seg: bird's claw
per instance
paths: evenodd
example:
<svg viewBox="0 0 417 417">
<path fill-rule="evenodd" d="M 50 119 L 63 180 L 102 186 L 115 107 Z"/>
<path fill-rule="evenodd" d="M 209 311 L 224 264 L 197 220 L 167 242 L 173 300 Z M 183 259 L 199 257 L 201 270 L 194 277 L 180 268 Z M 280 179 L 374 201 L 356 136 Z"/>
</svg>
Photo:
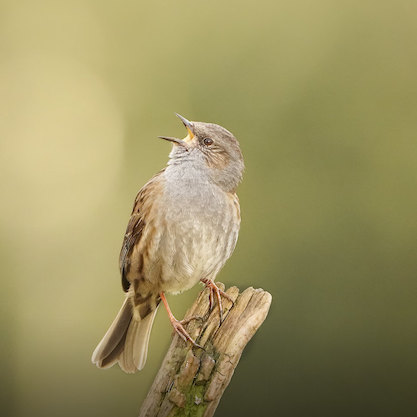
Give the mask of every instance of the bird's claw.
<svg viewBox="0 0 417 417">
<path fill-rule="evenodd" d="M 179 323 L 183 325 L 183 326 L 188 324 L 189 323 L 194 320 L 199 320 L 203 321 L 205 319 L 201 316 L 195 315 L 187 319 L 180 320 Z"/>
<path fill-rule="evenodd" d="M 176 332 L 185 342 L 189 342 L 195 347 L 205 350 L 202 346 L 195 342 L 195 341 L 188 333 L 184 327 L 183 324 L 187 324 L 183 322 L 188 322 L 195 318 L 196 317 L 192 317 L 192 318 L 185 320 L 180 321 L 176 320 L 171 321 L 172 324 Z"/>
<path fill-rule="evenodd" d="M 223 322 L 223 310 L 221 298 L 222 296 L 228 300 L 234 305 L 234 300 L 226 293 L 217 286 L 214 281 L 206 278 L 205 279 L 201 279 L 201 280 L 210 291 L 209 296 L 209 306 L 210 312 L 213 308 L 214 302 L 214 295 L 216 295 L 217 301 L 219 306 L 220 324 Z"/>
</svg>

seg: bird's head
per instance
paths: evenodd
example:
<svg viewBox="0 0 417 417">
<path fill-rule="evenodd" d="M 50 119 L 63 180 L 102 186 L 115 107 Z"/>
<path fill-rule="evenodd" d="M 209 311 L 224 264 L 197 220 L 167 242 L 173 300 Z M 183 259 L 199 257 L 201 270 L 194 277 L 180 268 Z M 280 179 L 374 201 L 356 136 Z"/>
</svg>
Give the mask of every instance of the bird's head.
<svg viewBox="0 0 417 417">
<path fill-rule="evenodd" d="M 159 137 L 173 143 L 173 149 L 170 155 L 171 159 L 178 163 L 191 160 L 200 161 L 203 165 L 211 180 L 227 192 L 231 192 L 235 190 L 242 178 L 244 167 L 243 157 L 240 148 L 239 143 L 231 132 L 219 125 L 210 123 L 190 121 L 178 114 L 177 115 L 187 129 L 187 135 L 184 139 L 180 139 L 173 137 L 161 136 Z"/>
</svg>

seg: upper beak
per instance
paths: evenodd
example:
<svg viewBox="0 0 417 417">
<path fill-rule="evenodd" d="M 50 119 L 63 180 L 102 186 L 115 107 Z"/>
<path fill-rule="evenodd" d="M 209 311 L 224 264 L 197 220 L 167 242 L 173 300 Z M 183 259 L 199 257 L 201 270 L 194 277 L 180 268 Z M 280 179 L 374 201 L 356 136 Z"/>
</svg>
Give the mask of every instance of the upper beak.
<svg viewBox="0 0 417 417">
<path fill-rule="evenodd" d="M 180 139 L 173 137 L 163 136 L 159 136 L 159 138 L 169 141 L 170 141 L 178 145 L 186 147 L 188 143 L 192 141 L 195 136 L 193 132 L 194 127 L 192 122 L 191 122 L 184 117 L 176 113 L 175 113 L 178 118 L 182 121 L 187 130 L 188 134 L 185 139 Z"/>
<path fill-rule="evenodd" d="M 188 134 L 187 138 L 183 139 L 187 142 L 187 141 L 191 141 L 194 137 L 194 127 L 193 123 L 188 120 L 184 117 L 177 113 L 175 113 L 178 118 L 182 121 L 187 130 Z"/>
</svg>

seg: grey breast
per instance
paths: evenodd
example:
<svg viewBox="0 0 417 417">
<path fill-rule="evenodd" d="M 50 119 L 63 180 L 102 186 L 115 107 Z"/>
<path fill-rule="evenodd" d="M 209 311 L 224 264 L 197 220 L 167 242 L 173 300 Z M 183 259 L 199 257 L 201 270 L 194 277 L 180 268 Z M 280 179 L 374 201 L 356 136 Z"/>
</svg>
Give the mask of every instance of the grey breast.
<svg viewBox="0 0 417 417">
<path fill-rule="evenodd" d="M 161 289 L 170 292 L 179 292 L 192 287 L 201 278 L 214 278 L 232 252 L 236 243 L 239 226 L 235 221 L 234 208 L 229 196 L 218 187 L 207 180 L 200 165 L 190 163 L 180 165 L 168 166 L 164 173 L 165 185 L 161 214 L 164 218 L 164 231 L 159 243 L 159 251 L 161 262 Z"/>
</svg>

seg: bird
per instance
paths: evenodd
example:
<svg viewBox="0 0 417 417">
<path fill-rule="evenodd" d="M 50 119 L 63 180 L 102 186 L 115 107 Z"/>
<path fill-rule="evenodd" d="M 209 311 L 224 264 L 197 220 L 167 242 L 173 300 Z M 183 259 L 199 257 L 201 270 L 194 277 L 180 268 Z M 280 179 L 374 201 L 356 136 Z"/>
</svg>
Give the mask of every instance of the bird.
<svg viewBox="0 0 417 417">
<path fill-rule="evenodd" d="M 195 346 L 200 347 L 188 334 L 183 323 L 175 318 L 168 304 L 165 294 L 177 294 L 187 290 L 200 282 L 210 289 L 210 309 L 215 298 L 219 302 L 220 322 L 222 318 L 221 296 L 229 298 L 215 283 L 215 278 L 235 249 L 241 222 L 240 205 L 236 190 L 243 177 L 244 162 L 238 139 L 230 132 L 219 124 L 191 121 L 176 113 L 187 130 L 187 136 L 183 139 L 167 136 L 158 137 L 172 143 L 172 147 L 166 167 L 154 176 L 141 188 L 136 197 L 123 241 L 119 259 L 122 287 L 126 295 L 122 307 L 108 330 L 93 352 L 92 361 L 98 368 L 108 368 L 117 363 L 124 372 L 133 373 L 144 368 L 146 361 L 151 330 L 158 307 L 162 300 L 174 329 L 182 338 Z"/>
</svg>

